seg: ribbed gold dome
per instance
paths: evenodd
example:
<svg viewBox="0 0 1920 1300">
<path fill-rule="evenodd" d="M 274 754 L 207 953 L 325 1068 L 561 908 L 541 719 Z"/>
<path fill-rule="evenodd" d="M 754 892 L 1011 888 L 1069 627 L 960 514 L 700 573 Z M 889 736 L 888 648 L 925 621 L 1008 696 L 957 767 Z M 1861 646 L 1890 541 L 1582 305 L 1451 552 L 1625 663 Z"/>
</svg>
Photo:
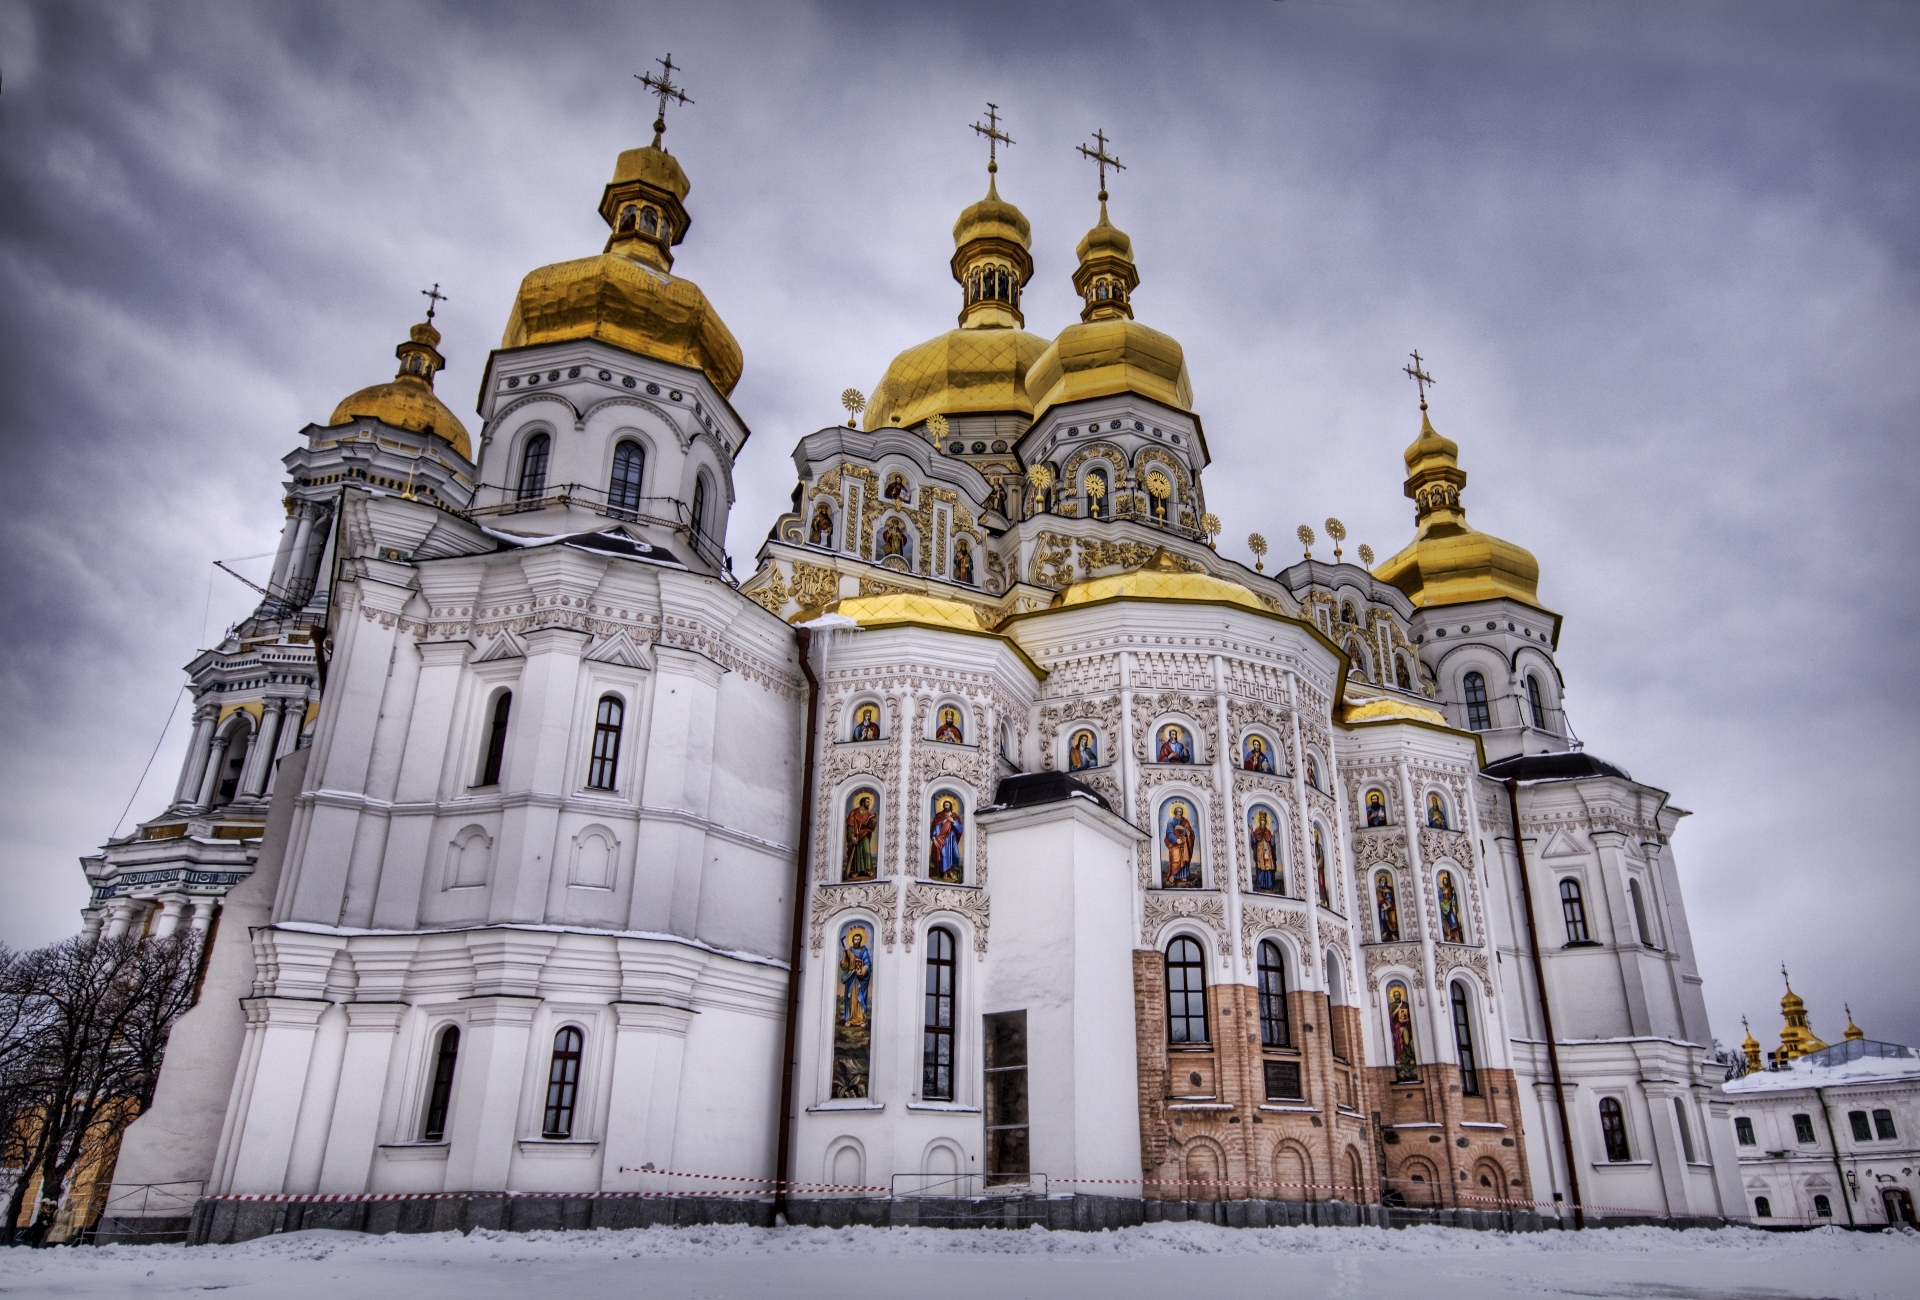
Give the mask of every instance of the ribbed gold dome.
<svg viewBox="0 0 1920 1300">
<path fill-rule="evenodd" d="M 1025 385 L 1030 366 L 1048 347 L 1047 341 L 1022 329 L 1004 328 L 957 328 L 906 350 L 893 359 L 866 410 L 864 428 L 909 427 L 934 414 L 946 415 L 987 412 L 1012 412 L 1028 417 L 1032 412 Z"/>
<path fill-rule="evenodd" d="M 1457 464 L 1458 445 L 1436 433 L 1423 407 L 1421 432 L 1404 456 L 1408 474 L 1404 492 L 1416 502 L 1417 536 L 1406 548 L 1373 570 L 1374 576 L 1401 589 L 1417 607 L 1434 607 L 1507 597 L 1539 608 L 1537 589 L 1539 566 L 1534 556 L 1522 547 L 1469 528 L 1459 496 L 1468 476 Z"/>
<path fill-rule="evenodd" d="M 976 239 L 1003 239 L 1027 249 L 1031 247 L 1030 222 L 1016 206 L 999 198 L 996 181 L 990 176 L 989 189 L 985 197 L 963 210 L 953 228 L 954 245 L 959 248 Z"/>
<path fill-rule="evenodd" d="M 408 340 L 395 350 L 403 363 L 395 379 L 357 391 L 339 403 L 326 423 L 331 427 L 359 418 L 374 418 L 392 427 L 439 436 L 464 458 L 472 460 L 470 436 L 462 423 L 435 394 L 431 380 L 444 363 L 436 348 L 441 335 L 430 323 L 413 326 Z"/>
<path fill-rule="evenodd" d="M 1130 319 L 1117 317 L 1087 321 L 1068 326 L 1031 366 L 1026 381 L 1027 395 L 1036 421 L 1048 408 L 1063 403 L 1130 391 L 1180 410 L 1191 410 L 1192 391 L 1181 345 L 1174 338 Z"/>
</svg>

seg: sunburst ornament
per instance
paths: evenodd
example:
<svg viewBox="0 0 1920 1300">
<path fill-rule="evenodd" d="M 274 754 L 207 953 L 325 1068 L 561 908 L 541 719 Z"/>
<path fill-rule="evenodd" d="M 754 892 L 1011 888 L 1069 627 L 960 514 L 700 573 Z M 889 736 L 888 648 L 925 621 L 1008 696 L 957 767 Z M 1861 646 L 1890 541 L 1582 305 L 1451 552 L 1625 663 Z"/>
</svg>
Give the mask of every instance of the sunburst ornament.
<svg viewBox="0 0 1920 1300">
<path fill-rule="evenodd" d="M 1347 537 L 1347 530 L 1339 519 L 1332 517 L 1325 519 L 1325 527 L 1327 534 L 1333 541 L 1335 562 L 1339 564 L 1342 554 L 1340 543 Z"/>
<path fill-rule="evenodd" d="M 867 402 L 865 395 L 858 389 L 850 387 L 844 390 L 840 398 L 841 404 L 849 413 L 848 427 L 854 427 L 859 414 L 866 408 Z"/>
<path fill-rule="evenodd" d="M 1146 477 L 1145 483 L 1148 491 L 1152 496 L 1164 500 L 1171 496 L 1172 488 L 1172 482 L 1166 474 L 1158 470 L 1152 470 Z"/>
<path fill-rule="evenodd" d="M 1249 534 L 1247 541 L 1248 548 L 1256 556 L 1256 572 L 1264 572 L 1263 559 L 1269 548 L 1267 541 L 1261 533 L 1255 532 Z"/>
<path fill-rule="evenodd" d="M 1208 543 L 1211 547 L 1215 539 L 1221 530 L 1221 522 L 1217 515 L 1207 511 L 1201 516 L 1200 523 L 1201 529 L 1208 539 Z"/>
<path fill-rule="evenodd" d="M 1376 555 L 1370 545 L 1363 543 L 1358 548 L 1358 555 L 1363 566 L 1371 569 Z"/>
<path fill-rule="evenodd" d="M 948 422 L 943 414 L 935 413 L 926 419 L 925 426 L 932 441 L 937 444 L 947 436 L 949 429 Z"/>
<path fill-rule="evenodd" d="M 1044 464 L 1037 464 L 1030 467 L 1027 472 L 1027 476 L 1030 482 L 1037 490 L 1044 491 L 1050 487 L 1054 480 L 1053 472 L 1049 466 Z"/>
<path fill-rule="evenodd" d="M 1316 534 L 1310 526 L 1303 524 L 1296 529 L 1296 538 L 1304 546 L 1305 558 L 1311 559 L 1311 548 L 1316 539 Z"/>
</svg>

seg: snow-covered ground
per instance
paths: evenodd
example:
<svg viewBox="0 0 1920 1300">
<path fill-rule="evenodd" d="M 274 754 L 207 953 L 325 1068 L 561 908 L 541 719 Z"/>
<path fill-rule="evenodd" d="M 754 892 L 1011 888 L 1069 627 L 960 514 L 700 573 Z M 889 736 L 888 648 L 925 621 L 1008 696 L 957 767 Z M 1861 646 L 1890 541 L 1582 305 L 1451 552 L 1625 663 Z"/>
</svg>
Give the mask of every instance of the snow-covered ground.
<svg viewBox="0 0 1920 1300">
<path fill-rule="evenodd" d="M 784 1300 L 851 1300 L 893 1296 L 1055 1300 L 1190 1297 L 1396 1296 L 1414 1300 L 1554 1295 L 1653 1297 L 1920 1297 L 1920 1233 L 1849 1234 L 1835 1227 L 1802 1234 L 1770 1234 L 1744 1229 L 1681 1232 L 1649 1228 L 1513 1236 L 1425 1227 L 1398 1231 L 1319 1228 L 1240 1230 L 1166 1223 L 1103 1234 L 907 1229 L 658 1228 L 622 1232 L 387 1236 L 307 1231 L 230 1246 L 0 1250 L 0 1295 L 123 1298 L 227 1293 L 221 1300 L 450 1300 L 780 1297 Z"/>
</svg>

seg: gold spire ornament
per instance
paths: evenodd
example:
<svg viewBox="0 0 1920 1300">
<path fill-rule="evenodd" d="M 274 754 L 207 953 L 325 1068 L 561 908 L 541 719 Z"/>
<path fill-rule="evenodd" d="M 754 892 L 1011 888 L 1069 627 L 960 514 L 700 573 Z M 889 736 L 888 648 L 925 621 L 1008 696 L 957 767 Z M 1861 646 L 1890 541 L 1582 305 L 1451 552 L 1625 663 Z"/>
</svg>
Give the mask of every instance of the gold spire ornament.
<svg viewBox="0 0 1920 1300">
<path fill-rule="evenodd" d="M 1027 469 L 1027 477 L 1034 491 L 1033 509 L 1030 514 L 1044 512 L 1046 508 L 1046 495 L 1054 480 L 1053 472 L 1047 464 L 1035 464 Z"/>
<path fill-rule="evenodd" d="M 1098 504 L 1106 494 L 1107 490 L 1104 478 L 1098 475 L 1092 475 L 1087 478 L 1085 485 L 1085 491 L 1093 499 L 1097 510 Z"/>
<path fill-rule="evenodd" d="M 976 122 L 970 128 L 986 138 L 989 144 L 989 158 L 988 171 L 990 175 L 997 172 L 997 145 L 1003 143 L 1010 146 L 1016 143 L 1010 136 L 999 129 L 999 121 L 996 104 L 988 101 L 987 126 Z"/>
<path fill-rule="evenodd" d="M 447 295 L 441 293 L 439 283 L 435 282 L 431 289 L 419 291 L 424 296 L 430 297 L 430 304 L 425 317 L 427 323 L 431 324 L 434 318 L 437 307 L 440 302 L 450 300 Z"/>
<path fill-rule="evenodd" d="M 1363 543 L 1358 548 L 1358 553 L 1362 566 L 1371 569 L 1374 562 L 1375 554 L 1370 545 Z"/>
<path fill-rule="evenodd" d="M 1311 559 L 1311 548 L 1316 539 L 1315 532 L 1310 526 L 1303 524 L 1296 529 L 1296 538 L 1304 547 L 1304 558 Z"/>
<path fill-rule="evenodd" d="M 856 388 L 847 387 L 840 396 L 841 405 L 849 412 L 848 427 L 857 427 L 857 418 L 866 406 L 866 399 L 864 394 Z"/>
<path fill-rule="evenodd" d="M 1347 530 L 1338 518 L 1330 517 L 1324 521 L 1327 534 L 1334 542 L 1334 557 L 1336 564 L 1340 562 L 1343 554 L 1340 548 L 1340 544 L 1347 535 Z"/>
<path fill-rule="evenodd" d="M 1421 356 L 1416 349 L 1410 354 L 1413 364 L 1403 367 L 1403 372 L 1415 381 L 1419 390 L 1419 406 L 1423 412 L 1428 409 L 1425 391 L 1427 386 L 1435 383 L 1433 377 L 1423 369 Z"/>
<path fill-rule="evenodd" d="M 681 87 L 674 85 L 671 80 L 671 73 L 676 70 L 669 51 L 666 57 L 655 61 L 661 65 L 663 70 L 659 76 L 649 73 L 633 75 L 657 98 L 656 118 L 653 124 L 654 136 L 651 146 L 656 149 L 661 149 L 663 136 L 666 125 L 664 116 L 667 103 L 672 101 L 686 106 L 694 103 Z"/>
<path fill-rule="evenodd" d="M 1083 144 L 1075 147 L 1083 156 L 1096 162 L 1099 170 L 1099 186 L 1098 199 L 1102 203 L 1104 216 L 1104 205 L 1109 197 L 1105 180 L 1106 168 L 1111 167 L 1117 172 L 1126 168 L 1116 156 L 1109 155 L 1106 150 L 1107 140 L 1102 129 L 1096 129 L 1094 136 L 1096 147 L 1092 150 Z"/>
<path fill-rule="evenodd" d="M 1200 527 L 1210 547 L 1214 546 L 1214 540 L 1221 530 L 1221 522 L 1217 515 L 1210 512 L 1202 513 L 1200 521 Z"/>
<path fill-rule="evenodd" d="M 1249 533 L 1247 545 L 1256 558 L 1256 572 L 1264 572 L 1263 557 L 1268 551 L 1268 543 L 1264 536 L 1257 532 Z"/>
<path fill-rule="evenodd" d="M 925 423 L 929 436 L 936 446 L 947 436 L 949 429 L 948 422 L 943 414 L 936 413 L 929 416 Z"/>
</svg>

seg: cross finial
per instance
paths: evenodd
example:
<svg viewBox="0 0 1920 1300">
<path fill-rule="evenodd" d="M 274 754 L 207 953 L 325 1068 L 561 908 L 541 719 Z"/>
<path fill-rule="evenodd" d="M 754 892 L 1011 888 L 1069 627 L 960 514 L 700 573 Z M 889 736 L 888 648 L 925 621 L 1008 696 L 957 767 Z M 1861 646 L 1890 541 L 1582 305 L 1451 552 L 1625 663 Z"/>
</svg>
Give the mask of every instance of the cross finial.
<svg viewBox="0 0 1920 1300">
<path fill-rule="evenodd" d="M 426 314 L 426 319 L 429 324 L 433 321 L 438 302 L 450 300 L 447 295 L 440 292 L 438 282 L 435 282 L 431 289 L 419 291 L 425 296 L 429 297 L 430 304 Z"/>
<path fill-rule="evenodd" d="M 669 53 L 665 58 L 654 60 L 664 68 L 659 76 L 649 73 L 633 75 L 657 98 L 657 115 L 653 125 L 654 131 L 653 147 L 659 148 L 665 127 L 664 112 L 669 100 L 683 105 L 693 103 L 682 87 L 674 85 L 671 80 L 671 73 L 676 70 Z"/>
<path fill-rule="evenodd" d="M 1016 143 L 1010 136 L 999 129 L 996 103 L 988 102 L 987 124 L 983 126 L 977 122 L 972 125 L 972 129 L 987 139 L 989 143 L 990 156 L 988 170 L 990 174 L 997 172 L 997 144 L 1004 143 L 1011 145 Z"/>
<path fill-rule="evenodd" d="M 1422 368 L 1422 359 L 1416 348 L 1411 354 L 1412 364 L 1402 368 L 1404 372 L 1417 383 L 1420 393 L 1420 408 L 1424 413 L 1428 408 L 1425 393 L 1426 387 L 1436 382 L 1433 377 Z"/>
<path fill-rule="evenodd" d="M 1076 147 L 1083 156 L 1095 161 L 1099 169 L 1100 187 L 1098 195 L 1099 200 L 1104 203 L 1108 197 L 1105 179 L 1105 173 L 1108 167 L 1112 167 L 1116 172 L 1126 169 L 1118 158 L 1109 154 L 1105 148 L 1108 142 L 1102 129 L 1097 129 L 1094 136 L 1096 147 L 1090 150 L 1085 144 Z"/>
<path fill-rule="evenodd" d="M 1790 977 L 1787 968 L 1783 962 L 1781 968 L 1783 978 L 1783 982 L 1789 991 L 1791 991 Z"/>
</svg>

